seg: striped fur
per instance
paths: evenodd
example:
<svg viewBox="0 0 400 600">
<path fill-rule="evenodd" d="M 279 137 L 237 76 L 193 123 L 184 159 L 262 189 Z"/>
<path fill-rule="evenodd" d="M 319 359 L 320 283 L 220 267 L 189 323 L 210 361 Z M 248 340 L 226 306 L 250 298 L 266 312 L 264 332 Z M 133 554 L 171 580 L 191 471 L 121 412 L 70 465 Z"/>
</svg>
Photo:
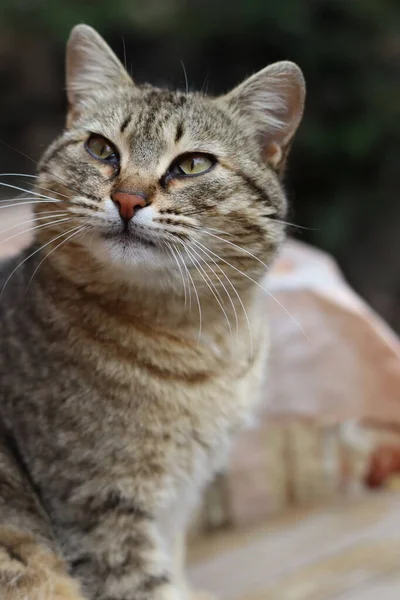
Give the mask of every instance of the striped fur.
<svg viewBox="0 0 400 600">
<path fill-rule="evenodd" d="M 174 554 L 205 484 L 224 466 L 233 434 L 248 420 L 257 401 L 267 350 L 266 318 L 261 309 L 263 279 L 284 237 L 285 196 L 278 176 L 303 110 L 304 86 L 300 71 L 292 62 L 270 66 L 222 98 L 135 85 L 111 50 L 94 30 L 79 25 L 70 38 L 67 63 L 69 110 L 66 129 L 42 156 L 37 183 L 36 217 L 49 210 L 68 216 L 37 230 L 35 245 L 1 269 L 0 376 L 0 413 L 3 433 L 0 439 L 0 597 L 9 600 L 169 600 L 186 600 L 189 595 Z M 197 151 L 215 158 L 215 165 L 206 173 L 188 179 L 170 175 L 178 156 Z M 139 194 L 147 201 L 128 225 L 122 223 L 111 196 L 116 190 Z M 103 135 L 116 147 L 118 166 L 96 160 L 84 147 L 90 133 Z M 20 585 L 6 574 L 20 569 Z"/>
</svg>

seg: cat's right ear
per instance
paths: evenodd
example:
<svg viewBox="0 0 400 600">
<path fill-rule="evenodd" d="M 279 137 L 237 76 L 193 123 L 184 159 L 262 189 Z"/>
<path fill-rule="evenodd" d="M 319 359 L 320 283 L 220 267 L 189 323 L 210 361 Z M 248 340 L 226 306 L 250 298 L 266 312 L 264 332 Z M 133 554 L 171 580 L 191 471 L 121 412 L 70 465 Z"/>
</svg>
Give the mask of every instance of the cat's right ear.
<svg viewBox="0 0 400 600">
<path fill-rule="evenodd" d="M 299 67 L 290 61 L 282 61 L 269 66 L 250 77 L 223 98 L 235 111 L 237 118 L 244 119 L 247 129 L 254 132 L 259 143 L 263 159 L 278 172 L 282 172 L 291 142 L 302 117 L 305 98 L 305 83 L 303 75 Z"/>
<path fill-rule="evenodd" d="M 69 107 L 67 119 L 67 128 L 84 111 L 86 103 L 95 97 L 101 101 L 101 95 L 106 90 L 134 85 L 132 80 L 115 54 L 101 36 L 90 26 L 80 24 L 73 28 L 67 45 L 66 64 L 66 84 Z"/>
</svg>

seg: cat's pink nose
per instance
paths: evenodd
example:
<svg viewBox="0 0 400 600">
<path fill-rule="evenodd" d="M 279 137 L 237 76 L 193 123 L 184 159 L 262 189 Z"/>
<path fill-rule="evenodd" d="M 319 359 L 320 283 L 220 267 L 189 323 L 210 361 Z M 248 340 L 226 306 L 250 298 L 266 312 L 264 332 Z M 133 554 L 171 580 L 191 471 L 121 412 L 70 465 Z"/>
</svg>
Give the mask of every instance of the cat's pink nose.
<svg viewBox="0 0 400 600">
<path fill-rule="evenodd" d="M 121 218 L 125 221 L 131 220 L 135 213 L 136 209 L 146 206 L 146 202 L 144 198 L 138 194 L 131 194 L 124 192 L 118 191 L 113 193 L 111 197 L 113 201 L 118 207 Z"/>
</svg>

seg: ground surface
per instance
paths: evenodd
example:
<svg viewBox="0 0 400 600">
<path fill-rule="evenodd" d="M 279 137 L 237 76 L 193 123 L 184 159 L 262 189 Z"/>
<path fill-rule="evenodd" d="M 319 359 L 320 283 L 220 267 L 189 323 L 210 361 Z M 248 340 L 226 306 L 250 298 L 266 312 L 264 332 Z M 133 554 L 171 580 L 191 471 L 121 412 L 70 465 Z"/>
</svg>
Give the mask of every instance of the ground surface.
<svg viewBox="0 0 400 600">
<path fill-rule="evenodd" d="M 225 600 L 400 600 L 400 494 L 386 494 L 354 499 L 327 508 L 293 512 L 263 526 L 247 531 L 222 533 L 208 537 L 195 544 L 190 554 L 190 579 L 196 587 L 206 588 Z"/>
</svg>

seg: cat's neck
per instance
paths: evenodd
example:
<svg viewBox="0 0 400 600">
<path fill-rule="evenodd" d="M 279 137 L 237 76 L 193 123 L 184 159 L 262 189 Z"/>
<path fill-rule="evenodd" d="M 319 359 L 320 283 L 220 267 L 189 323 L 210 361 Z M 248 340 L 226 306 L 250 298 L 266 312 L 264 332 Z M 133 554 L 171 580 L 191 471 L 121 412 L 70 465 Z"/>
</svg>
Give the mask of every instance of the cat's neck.
<svg viewBox="0 0 400 600">
<path fill-rule="evenodd" d="M 41 268 L 41 283 L 48 289 L 54 302 L 63 303 L 65 308 L 79 307 L 73 314 L 83 315 L 93 311 L 115 315 L 129 323 L 135 323 L 150 329 L 158 328 L 172 332 L 180 332 L 191 337 L 216 335 L 231 337 L 232 332 L 240 326 L 247 328 L 248 315 L 251 311 L 257 291 L 253 285 L 238 286 L 240 292 L 227 294 L 217 283 L 213 290 L 199 277 L 196 282 L 196 273 L 192 277 L 192 281 L 173 280 L 170 275 L 162 270 L 145 270 L 133 267 L 129 274 L 126 269 L 120 271 L 111 264 L 106 265 L 93 259 L 89 254 L 69 252 L 59 254 L 51 260 L 46 261 Z"/>
</svg>

